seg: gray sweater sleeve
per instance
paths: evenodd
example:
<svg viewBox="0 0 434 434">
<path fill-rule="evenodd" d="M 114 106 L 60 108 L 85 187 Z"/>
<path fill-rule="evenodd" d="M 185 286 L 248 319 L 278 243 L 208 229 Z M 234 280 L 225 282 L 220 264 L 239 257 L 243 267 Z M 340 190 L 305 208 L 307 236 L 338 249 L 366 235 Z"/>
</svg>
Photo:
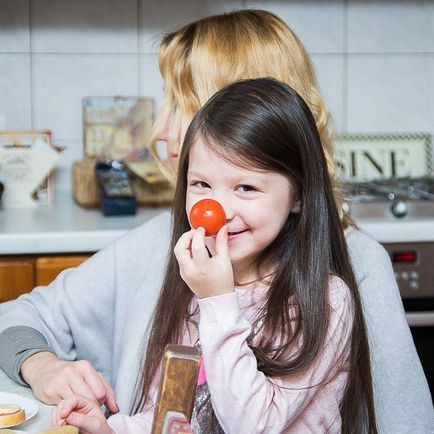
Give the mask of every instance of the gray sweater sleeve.
<svg viewBox="0 0 434 434">
<path fill-rule="evenodd" d="M 0 335 L 0 347 L 2 350 L 0 353 L 0 366 L 11 379 L 23 385 L 28 385 L 23 380 L 20 374 L 22 363 L 29 357 L 39 352 L 46 351 L 53 352 L 43 335 L 33 328 L 22 326 L 15 326 L 4 330 Z"/>
<path fill-rule="evenodd" d="M 6 329 L 16 326 L 23 326 L 36 330 L 45 339 L 44 348 L 48 347 L 60 360 L 71 361 L 88 357 L 83 352 L 82 348 L 89 348 L 93 342 L 111 342 L 111 335 L 115 285 L 113 276 L 114 270 L 113 264 L 114 246 L 112 245 L 94 255 L 78 267 L 63 271 L 50 285 L 43 287 L 36 287 L 31 293 L 22 295 L 18 299 L 0 304 L 0 332 L 7 333 L 1 338 L 8 343 L 9 351 L 4 355 L 2 364 L 6 367 L 6 371 L 17 370 L 22 356 L 20 350 L 19 341 L 11 339 Z M 106 360 L 110 360 L 110 344 L 101 347 L 99 354 Z M 94 366 L 98 370 L 107 374 L 108 364 L 104 366 Z M 26 343 L 31 344 L 28 340 L 31 336 L 27 335 Z M 96 360 L 90 361 L 95 365 Z M 40 335 L 37 342 L 41 342 Z"/>
<path fill-rule="evenodd" d="M 434 433 L 434 413 L 428 385 L 405 317 L 405 313 L 389 255 L 381 245 L 362 232 L 354 229 L 347 231 L 347 241 L 351 258 L 360 292 L 370 347 L 375 401 L 378 425 L 380 434 Z"/>
<path fill-rule="evenodd" d="M 33 289 L 31 293 L 22 295 L 16 300 L 0 303 L 0 364 L 10 377 L 22 383 L 19 373 L 22 362 L 33 353 L 43 350 L 51 351 L 62 361 L 86 360 L 112 384 L 116 381 L 123 343 L 127 338 L 121 335 L 126 320 L 125 316 L 131 307 L 123 304 L 140 296 L 137 292 L 144 281 L 155 281 L 151 291 L 144 293 L 138 307 L 144 311 L 153 304 L 161 286 L 161 275 L 166 255 L 170 230 L 170 213 L 163 213 L 124 235 L 75 268 L 64 270 L 50 285 Z M 25 333 L 21 334 L 24 326 Z M 159 263 L 155 265 L 157 258 Z"/>
</svg>

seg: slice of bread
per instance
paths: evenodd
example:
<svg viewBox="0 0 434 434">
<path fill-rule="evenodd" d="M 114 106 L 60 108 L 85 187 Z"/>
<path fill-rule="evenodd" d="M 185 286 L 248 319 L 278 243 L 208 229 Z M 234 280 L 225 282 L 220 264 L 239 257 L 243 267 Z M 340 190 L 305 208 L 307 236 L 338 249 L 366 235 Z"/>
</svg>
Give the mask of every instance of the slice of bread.
<svg viewBox="0 0 434 434">
<path fill-rule="evenodd" d="M 18 405 L 12 404 L 0 404 L 0 428 L 10 427 L 17 425 L 21 423 L 25 420 L 25 410 Z"/>
<path fill-rule="evenodd" d="M 79 432 L 78 428 L 69 425 L 65 425 L 63 426 L 53 427 L 49 429 L 41 431 L 37 434 L 79 434 Z"/>
</svg>

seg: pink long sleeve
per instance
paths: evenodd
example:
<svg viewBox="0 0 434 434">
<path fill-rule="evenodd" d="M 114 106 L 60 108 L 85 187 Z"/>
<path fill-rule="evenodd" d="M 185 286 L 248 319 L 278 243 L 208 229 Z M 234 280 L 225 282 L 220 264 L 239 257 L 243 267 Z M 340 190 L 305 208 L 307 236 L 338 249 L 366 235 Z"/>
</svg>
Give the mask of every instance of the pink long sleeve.
<svg viewBox="0 0 434 434">
<path fill-rule="evenodd" d="M 339 278 L 331 278 L 329 291 L 331 308 L 330 321 L 325 348 L 317 359 L 316 363 L 304 372 L 284 379 L 269 379 L 262 373 L 257 370 L 256 358 L 246 343 L 251 330 L 251 324 L 246 318 L 253 318 L 264 292 L 259 289 L 237 290 L 237 293 L 198 300 L 200 309 L 199 332 L 208 385 L 211 393 L 213 408 L 220 423 L 226 434 L 253 433 L 282 433 L 302 434 L 327 432 L 328 434 L 339 433 L 341 425 L 339 410 L 339 404 L 345 385 L 347 374 L 342 363 L 346 356 L 346 346 L 351 336 L 353 313 L 351 297 L 347 286 Z M 153 409 L 131 417 L 119 414 L 109 417 L 108 422 L 117 434 L 149 434 L 151 429 L 153 413 Z M 185 331 L 183 344 L 194 345 L 198 337 L 195 327 L 190 327 Z M 318 386 L 323 380 L 330 380 L 330 372 L 335 373 L 338 368 L 339 372 L 327 384 Z M 155 401 L 157 386 L 156 381 L 150 398 Z"/>
<path fill-rule="evenodd" d="M 338 278 L 330 278 L 330 301 L 331 307 L 330 322 L 324 350 L 312 367 L 302 373 L 281 379 L 267 379 L 263 373 L 257 370 L 257 361 L 246 340 L 251 331 L 251 325 L 244 317 L 247 311 L 240 308 L 239 294 L 235 293 L 198 300 L 200 312 L 199 332 L 208 384 L 211 394 L 214 411 L 225 433 L 265 433 L 269 434 L 286 432 L 297 433 L 339 433 L 341 425 L 339 410 L 339 402 L 342 397 L 347 375 L 345 368 L 341 366 L 346 357 L 346 345 L 350 339 L 353 317 L 352 301 L 349 291 L 345 284 Z M 330 371 L 336 374 L 336 367 L 340 363 L 339 371 L 328 384 L 317 386 L 324 380 L 330 380 Z"/>
<path fill-rule="evenodd" d="M 111 416 L 107 420 L 110 427 L 114 430 L 116 434 L 150 434 L 151 432 L 153 420 L 155 404 L 158 391 L 158 384 L 160 376 L 160 371 L 151 386 L 150 401 L 146 406 L 145 410 L 132 416 L 118 413 Z"/>
<path fill-rule="evenodd" d="M 129 416 L 121 414 L 117 414 L 112 416 L 107 420 L 111 428 L 118 434 L 148 434 L 151 432 L 153 417 L 153 411 L 149 411 L 145 413 L 139 413 L 133 416 Z"/>
</svg>

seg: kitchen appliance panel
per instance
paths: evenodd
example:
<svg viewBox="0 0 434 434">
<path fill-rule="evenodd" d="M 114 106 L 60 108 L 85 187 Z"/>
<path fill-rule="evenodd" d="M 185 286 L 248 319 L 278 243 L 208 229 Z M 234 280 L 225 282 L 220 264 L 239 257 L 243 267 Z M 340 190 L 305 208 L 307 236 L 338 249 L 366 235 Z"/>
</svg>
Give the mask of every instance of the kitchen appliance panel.
<svg viewBox="0 0 434 434">
<path fill-rule="evenodd" d="M 389 253 L 392 262 L 400 292 L 403 299 L 419 299 L 432 297 L 434 300 L 434 243 L 430 242 L 413 242 L 409 243 L 384 243 L 383 245 Z"/>
</svg>

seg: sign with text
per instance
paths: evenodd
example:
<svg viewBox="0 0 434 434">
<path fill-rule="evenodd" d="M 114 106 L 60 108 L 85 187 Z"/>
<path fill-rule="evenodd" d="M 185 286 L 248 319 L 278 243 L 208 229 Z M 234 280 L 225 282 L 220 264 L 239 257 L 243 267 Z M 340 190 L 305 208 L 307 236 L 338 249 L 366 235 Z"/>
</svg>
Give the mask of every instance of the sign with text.
<svg viewBox="0 0 434 434">
<path fill-rule="evenodd" d="M 341 135 L 336 139 L 334 153 L 338 178 L 345 182 L 352 181 L 358 182 L 395 177 L 418 177 L 432 174 L 432 136 L 428 134 L 386 134 L 382 135 L 372 134 L 359 134 L 355 135 Z"/>
</svg>

